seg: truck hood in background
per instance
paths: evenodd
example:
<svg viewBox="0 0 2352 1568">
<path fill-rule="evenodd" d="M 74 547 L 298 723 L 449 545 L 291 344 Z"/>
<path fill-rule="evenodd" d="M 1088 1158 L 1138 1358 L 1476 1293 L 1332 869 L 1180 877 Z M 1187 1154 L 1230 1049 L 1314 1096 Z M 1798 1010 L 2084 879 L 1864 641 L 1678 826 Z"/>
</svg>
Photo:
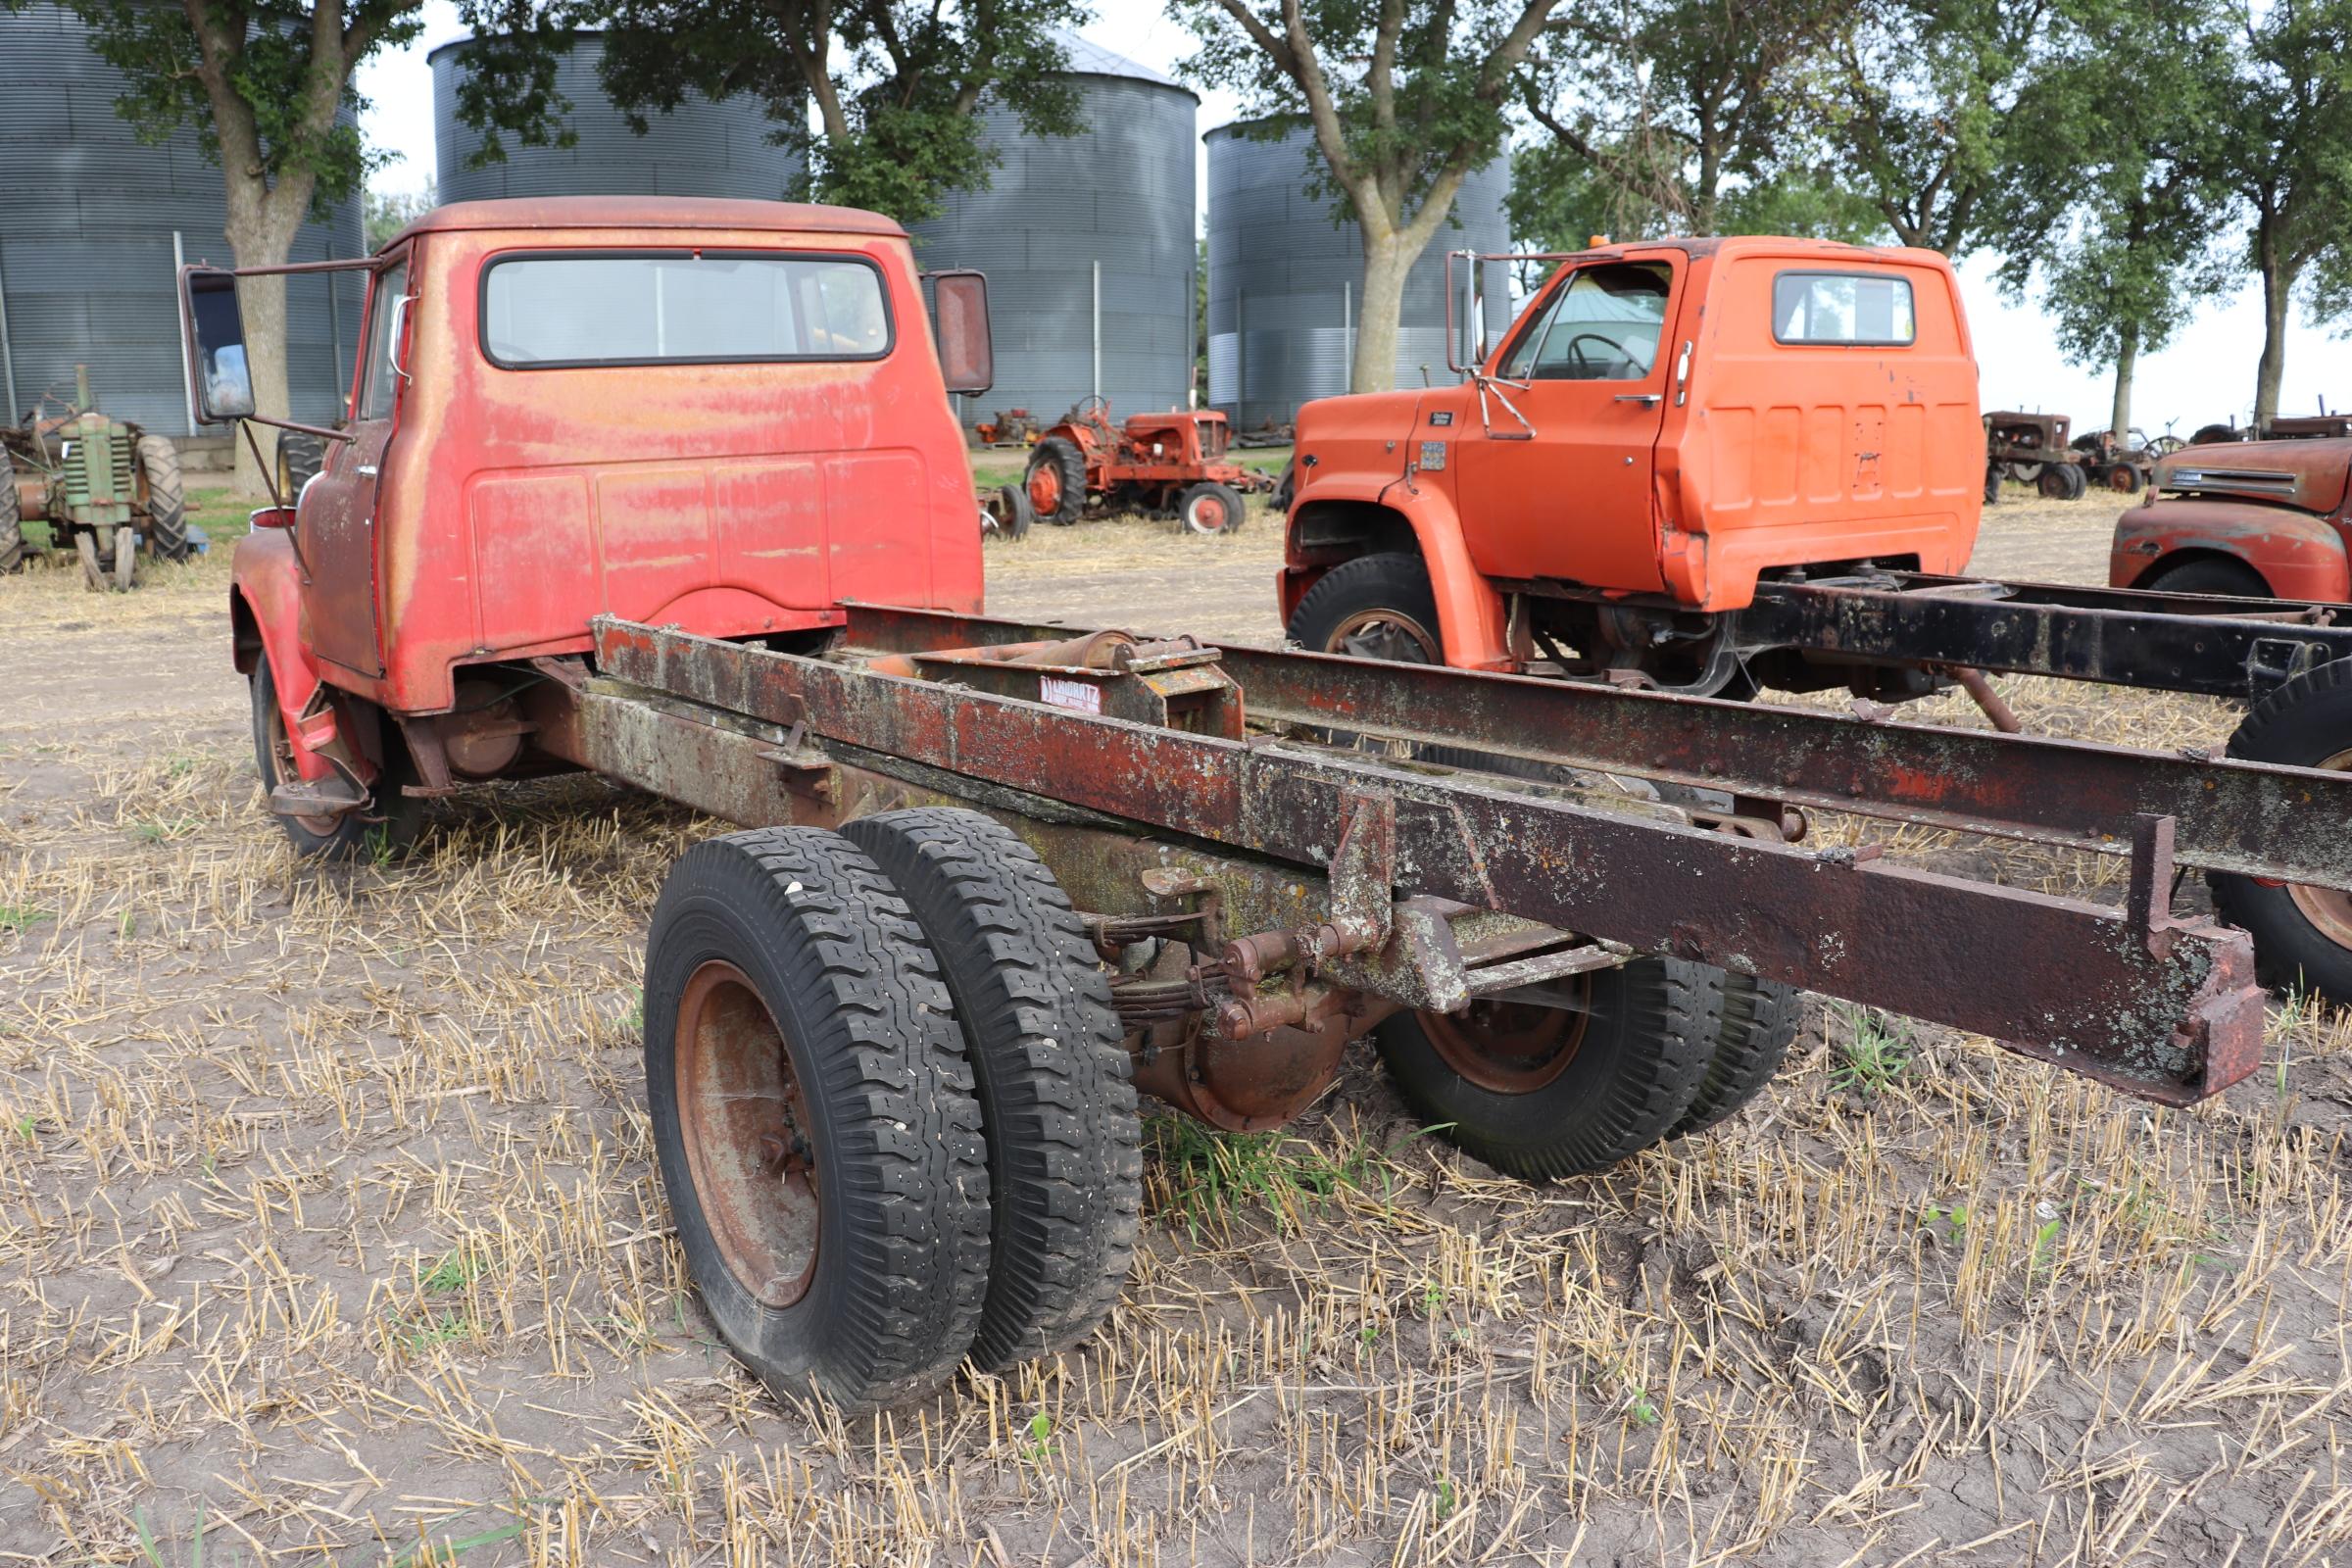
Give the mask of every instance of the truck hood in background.
<svg viewBox="0 0 2352 1568">
<path fill-rule="evenodd" d="M 2330 513 L 2343 502 L 2352 468 L 2352 438 L 2275 441 L 2191 447 L 2158 461 L 2154 483 L 2167 492 L 2217 494 L 2275 501 L 2315 514 Z"/>
</svg>

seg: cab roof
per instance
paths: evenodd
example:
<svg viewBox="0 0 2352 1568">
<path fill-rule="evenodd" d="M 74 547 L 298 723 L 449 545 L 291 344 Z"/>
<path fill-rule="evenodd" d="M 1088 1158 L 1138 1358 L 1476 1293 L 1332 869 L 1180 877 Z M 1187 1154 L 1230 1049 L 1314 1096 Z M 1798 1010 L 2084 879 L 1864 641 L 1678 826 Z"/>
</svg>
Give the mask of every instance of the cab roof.
<svg viewBox="0 0 2352 1568">
<path fill-rule="evenodd" d="M 564 196 L 456 202 L 432 209 L 380 248 L 385 250 L 415 234 L 448 230 L 682 229 L 844 233 L 904 236 L 905 230 L 896 220 L 872 212 L 831 205 L 735 199 L 646 196 Z"/>
</svg>

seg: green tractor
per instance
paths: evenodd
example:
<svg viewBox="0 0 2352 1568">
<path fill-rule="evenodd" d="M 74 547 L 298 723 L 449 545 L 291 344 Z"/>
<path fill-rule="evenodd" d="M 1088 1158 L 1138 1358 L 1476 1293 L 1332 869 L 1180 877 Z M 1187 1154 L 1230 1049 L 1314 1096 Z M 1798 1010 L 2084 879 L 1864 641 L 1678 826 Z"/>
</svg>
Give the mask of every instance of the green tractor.
<svg viewBox="0 0 2352 1568">
<path fill-rule="evenodd" d="M 88 588 L 128 590 L 134 583 L 140 547 L 158 559 L 178 562 L 189 556 L 190 542 L 177 452 L 170 440 L 96 410 L 86 367 L 77 367 L 73 403 L 46 392 L 24 425 L 0 426 L 0 572 L 16 571 L 32 546 L 24 523 L 46 523 L 49 549 L 76 551 Z"/>
</svg>

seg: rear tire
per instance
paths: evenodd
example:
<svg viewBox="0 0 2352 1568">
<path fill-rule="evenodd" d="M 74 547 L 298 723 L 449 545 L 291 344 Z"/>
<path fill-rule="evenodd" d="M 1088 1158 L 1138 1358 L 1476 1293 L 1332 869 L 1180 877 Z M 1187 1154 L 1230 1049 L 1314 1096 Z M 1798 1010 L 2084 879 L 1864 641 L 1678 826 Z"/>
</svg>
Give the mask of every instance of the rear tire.
<svg viewBox="0 0 2352 1568">
<path fill-rule="evenodd" d="M 136 455 L 147 489 L 146 549 L 157 559 L 175 563 L 185 561 L 190 553 L 181 468 L 176 449 L 171 441 L 158 435 L 141 435 L 136 445 Z"/>
<path fill-rule="evenodd" d="M 1434 592 L 1422 560 L 1409 554 L 1380 554 L 1356 558 L 1332 568 L 1304 595 L 1286 627 L 1289 639 L 1309 651 L 1406 662 L 1444 663 L 1444 656 Z"/>
<path fill-rule="evenodd" d="M 2264 599 L 2276 597 L 2265 579 L 2253 567 L 2234 560 L 2204 558 L 2177 564 L 2153 575 L 2140 586 L 2146 590 L 2174 594 Z"/>
<path fill-rule="evenodd" d="M 22 529 L 21 505 L 13 470 L 5 455 L 0 453 L 0 574 L 15 572 L 23 566 L 26 553 Z"/>
<path fill-rule="evenodd" d="M 1239 493 L 1225 483 L 1209 481 L 1193 485 L 1183 492 L 1176 512 L 1186 532 L 1204 535 L 1232 534 L 1242 529 L 1246 516 L 1246 503 Z"/>
<path fill-rule="evenodd" d="M 1049 867 L 1009 829 L 981 813 L 954 808 L 914 808 L 862 817 L 843 830 L 900 888 L 938 959 L 972 1066 L 987 1147 L 993 1216 L 989 1285 L 971 1358 L 989 1372 L 1069 1348 L 1092 1332 L 1112 1307 L 1127 1277 L 1138 1233 L 1141 1194 L 1140 1120 L 1122 1032 L 1093 943 Z"/>
<path fill-rule="evenodd" d="M 271 813 L 302 856 L 345 859 L 368 858 L 402 854 L 415 842 L 421 824 L 423 802 L 401 791 L 412 773 L 406 750 L 395 734 L 388 734 L 390 748 L 369 808 L 335 817 L 303 818 Z M 272 669 L 266 652 L 258 657 L 250 684 L 253 733 L 264 803 L 277 784 L 299 776 L 277 699 Z"/>
<path fill-rule="evenodd" d="M 644 997 L 646 1088 L 662 1183 L 690 1271 L 723 1342 L 778 1396 L 821 1395 L 853 1412 L 889 1407 L 928 1395 L 956 1373 L 979 1324 L 989 1263 L 987 1158 L 970 1068 L 938 970 L 907 906 L 875 863 L 837 833 L 784 826 L 699 843 L 669 870 L 648 935 Z"/>
<path fill-rule="evenodd" d="M 1702 1132 L 1737 1114 L 1766 1087 L 1781 1067 L 1802 1020 L 1802 993 L 1786 985 L 1727 971 L 1722 980 L 1724 1003 L 1720 1029 L 1699 1092 L 1668 1136 L 1681 1137 Z"/>
<path fill-rule="evenodd" d="M 2224 919 L 2247 931 L 2254 938 L 2258 974 L 2267 985 L 2281 991 L 2300 987 L 2316 991 L 2337 1005 L 2352 1005 L 2352 894 L 2322 888 L 2265 884 L 2250 878 L 2218 872 L 2208 874 L 2216 908 Z M 2352 659 L 2320 665 L 2281 684 L 2254 707 L 2229 742 L 2228 755 L 2240 760 L 2338 770 L 2352 767 Z"/>
<path fill-rule="evenodd" d="M 302 490 L 320 472 L 324 465 L 325 443 L 318 437 L 300 432 L 279 431 L 277 451 L 277 468 L 280 494 L 286 506 L 298 506 Z"/>
<path fill-rule="evenodd" d="M 1683 1122 L 1704 1084 L 1723 1024 L 1722 971 L 1681 959 L 1645 958 L 1590 976 L 1589 1015 L 1513 1004 L 1480 1003 L 1460 1016 L 1397 1013 L 1376 1030 L 1380 1054 L 1404 1099 L 1447 1139 L 1500 1171 L 1537 1181 L 1603 1170 L 1653 1145 Z M 1483 1054 L 1482 1082 L 1475 1082 L 1456 1065 L 1466 1050 Z M 1544 1036 L 1564 1029 L 1574 1040 Z"/>
<path fill-rule="evenodd" d="M 1058 526 L 1070 526 L 1081 519 L 1087 503 L 1086 463 L 1078 445 L 1064 437 L 1047 436 L 1033 450 L 1025 471 L 1024 485 L 1038 519 Z"/>
</svg>

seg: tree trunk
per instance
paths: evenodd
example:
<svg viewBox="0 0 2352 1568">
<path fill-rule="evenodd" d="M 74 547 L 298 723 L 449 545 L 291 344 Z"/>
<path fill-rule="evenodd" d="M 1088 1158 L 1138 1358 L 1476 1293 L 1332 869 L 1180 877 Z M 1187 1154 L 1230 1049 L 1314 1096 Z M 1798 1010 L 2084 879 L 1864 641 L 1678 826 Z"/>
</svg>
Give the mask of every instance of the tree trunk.
<svg viewBox="0 0 2352 1568">
<path fill-rule="evenodd" d="M 287 342 L 287 279 L 283 274 L 239 279 L 238 294 L 257 413 L 265 417 L 291 418 Z M 224 233 L 238 268 L 284 265 L 308 199 L 306 189 L 302 206 L 291 205 L 287 179 L 274 190 L 264 189 L 258 179 L 233 181 Z M 268 493 L 270 479 L 256 465 L 252 449 L 240 435 L 235 442 L 236 478 L 239 489 L 250 496 Z M 251 427 L 263 461 L 274 466 L 277 431 L 264 424 Z"/>
<path fill-rule="evenodd" d="M 2121 324 L 2115 372 L 2109 428 L 2110 433 L 2119 448 L 2126 442 L 2131 423 L 2133 378 L 2140 338 L 2139 324 L 2135 321 L 2127 321 Z"/>
<path fill-rule="evenodd" d="M 1364 231 L 1364 276 L 1349 389 L 1358 393 L 1390 390 L 1394 387 L 1403 285 L 1421 247 L 1411 247 L 1400 233 L 1376 242 L 1368 227 Z"/>
<path fill-rule="evenodd" d="M 2260 248 L 2266 334 L 2258 366 L 2257 388 L 2252 423 L 2258 433 L 2264 431 L 2277 414 L 2283 374 L 2289 298 L 2293 280 L 2270 236 L 2265 236 Z"/>
</svg>

